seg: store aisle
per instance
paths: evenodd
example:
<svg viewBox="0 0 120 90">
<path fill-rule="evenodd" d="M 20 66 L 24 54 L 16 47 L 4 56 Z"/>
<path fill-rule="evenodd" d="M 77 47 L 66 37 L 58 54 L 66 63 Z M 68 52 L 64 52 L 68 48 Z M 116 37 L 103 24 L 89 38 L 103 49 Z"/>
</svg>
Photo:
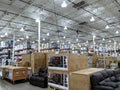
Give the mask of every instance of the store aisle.
<svg viewBox="0 0 120 90">
<path fill-rule="evenodd" d="M 47 89 L 42 89 L 42 88 L 31 85 L 27 82 L 23 83 L 16 84 L 14 85 L 9 82 L 4 80 L 0 80 L 0 90 L 49 90 Z"/>
</svg>

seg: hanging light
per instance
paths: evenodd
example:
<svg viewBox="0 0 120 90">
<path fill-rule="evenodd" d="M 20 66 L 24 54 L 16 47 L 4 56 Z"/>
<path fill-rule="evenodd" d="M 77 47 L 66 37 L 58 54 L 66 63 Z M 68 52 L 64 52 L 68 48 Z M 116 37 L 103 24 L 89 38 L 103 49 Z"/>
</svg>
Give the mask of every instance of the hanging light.
<svg viewBox="0 0 120 90">
<path fill-rule="evenodd" d="M 78 38 L 75 40 L 78 41 Z"/>
<path fill-rule="evenodd" d="M 62 2 L 61 7 L 65 8 L 66 7 L 68 6 L 66 2 L 64 0 L 63 3 Z"/>
<path fill-rule="evenodd" d="M 95 18 L 92 16 L 90 20 L 91 22 L 95 21 Z"/>
<path fill-rule="evenodd" d="M 65 25 L 64 30 L 67 30 L 67 26 L 66 27 Z"/>
<path fill-rule="evenodd" d="M 5 36 L 9 35 L 7 34 L 9 33 L 5 33 Z"/>
<path fill-rule="evenodd" d="M 103 38 L 102 40 L 104 41 L 106 39 Z"/>
<path fill-rule="evenodd" d="M 107 24 L 105 28 L 105 29 L 109 29 L 110 28 Z"/>
<path fill-rule="evenodd" d="M 110 42 L 111 42 L 111 40 L 107 41 Z"/>
<path fill-rule="evenodd" d="M 4 35 L 1 35 L 0 37 L 4 37 Z"/>
<path fill-rule="evenodd" d="M 28 37 L 30 36 L 26 36 L 26 39 L 30 38 Z"/>
<path fill-rule="evenodd" d="M 57 42 L 59 43 L 61 41 L 58 40 Z"/>
<path fill-rule="evenodd" d="M 24 31 L 24 28 L 21 28 L 20 31 Z"/>
<path fill-rule="evenodd" d="M 34 20 L 37 22 L 40 22 L 40 20 L 38 19 Z"/>
<path fill-rule="evenodd" d="M 48 36 L 51 34 L 47 33 L 47 37 Z"/>
<path fill-rule="evenodd" d="M 87 40 L 86 43 L 89 43 Z"/>
<path fill-rule="evenodd" d="M 117 34 L 120 32 L 118 31 L 114 32 Z"/>
<path fill-rule="evenodd" d="M 65 39 L 67 37 L 64 36 L 63 38 Z"/>
<path fill-rule="evenodd" d="M 45 41 L 45 38 L 43 38 L 43 41 Z"/>
<path fill-rule="evenodd" d="M 21 40 L 18 39 L 17 41 L 19 42 Z"/>
</svg>

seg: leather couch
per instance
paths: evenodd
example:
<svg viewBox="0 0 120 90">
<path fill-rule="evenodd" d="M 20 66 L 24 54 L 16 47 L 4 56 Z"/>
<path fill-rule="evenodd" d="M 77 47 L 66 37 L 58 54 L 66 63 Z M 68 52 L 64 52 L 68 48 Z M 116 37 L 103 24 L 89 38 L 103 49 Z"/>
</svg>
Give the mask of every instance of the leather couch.
<svg viewBox="0 0 120 90">
<path fill-rule="evenodd" d="M 38 73 L 37 74 L 33 74 L 30 78 L 30 81 L 29 79 L 30 84 L 41 87 L 42 88 L 47 88 L 48 84 L 48 79 L 47 72 L 47 68 L 40 68 Z"/>
<path fill-rule="evenodd" d="M 90 78 L 91 82 L 91 90 L 120 90 L 120 69 L 118 68 L 119 69 L 111 70 L 104 70 L 100 72 L 98 72 L 94 74 L 92 74 Z"/>
</svg>

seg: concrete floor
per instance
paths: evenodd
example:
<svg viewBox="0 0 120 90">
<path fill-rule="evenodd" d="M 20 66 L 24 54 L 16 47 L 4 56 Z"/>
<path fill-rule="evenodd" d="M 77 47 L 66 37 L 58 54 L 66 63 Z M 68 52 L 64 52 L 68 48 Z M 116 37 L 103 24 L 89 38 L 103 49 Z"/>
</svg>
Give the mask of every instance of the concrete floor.
<svg viewBox="0 0 120 90">
<path fill-rule="evenodd" d="M 29 84 L 29 82 L 20 83 L 16 84 L 13 84 L 5 80 L 0 80 L 0 90 L 51 90 L 49 89 L 43 89 L 39 87 L 34 86 Z"/>
</svg>

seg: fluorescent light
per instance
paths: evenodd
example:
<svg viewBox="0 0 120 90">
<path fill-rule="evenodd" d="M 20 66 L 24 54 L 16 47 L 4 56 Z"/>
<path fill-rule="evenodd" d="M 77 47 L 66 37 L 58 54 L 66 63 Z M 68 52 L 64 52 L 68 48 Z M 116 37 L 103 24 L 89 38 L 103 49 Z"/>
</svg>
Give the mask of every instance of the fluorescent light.
<svg viewBox="0 0 120 90">
<path fill-rule="evenodd" d="M 65 39 L 67 37 L 64 36 L 63 38 Z"/>
<path fill-rule="evenodd" d="M 7 34 L 9 33 L 5 33 L 5 36 L 9 35 Z"/>
<path fill-rule="evenodd" d="M 28 37 L 30 36 L 26 36 L 26 39 L 30 38 Z"/>
<path fill-rule="evenodd" d="M 110 28 L 107 24 L 105 28 L 105 29 L 109 29 Z"/>
<path fill-rule="evenodd" d="M 48 36 L 51 34 L 47 33 L 47 37 Z"/>
<path fill-rule="evenodd" d="M 92 16 L 90 20 L 91 22 L 95 21 L 95 18 L 93 17 Z"/>
<path fill-rule="evenodd" d="M 117 34 L 120 32 L 118 31 L 114 32 Z"/>
<path fill-rule="evenodd" d="M 24 31 L 24 28 L 21 28 L 20 31 Z"/>
<path fill-rule="evenodd" d="M 64 30 L 67 30 L 67 26 L 66 27 L 65 25 Z"/>
<path fill-rule="evenodd" d="M 61 7 L 64 7 L 62 8 L 67 7 L 67 4 L 64 0 L 63 3 L 62 2 Z"/>
</svg>

